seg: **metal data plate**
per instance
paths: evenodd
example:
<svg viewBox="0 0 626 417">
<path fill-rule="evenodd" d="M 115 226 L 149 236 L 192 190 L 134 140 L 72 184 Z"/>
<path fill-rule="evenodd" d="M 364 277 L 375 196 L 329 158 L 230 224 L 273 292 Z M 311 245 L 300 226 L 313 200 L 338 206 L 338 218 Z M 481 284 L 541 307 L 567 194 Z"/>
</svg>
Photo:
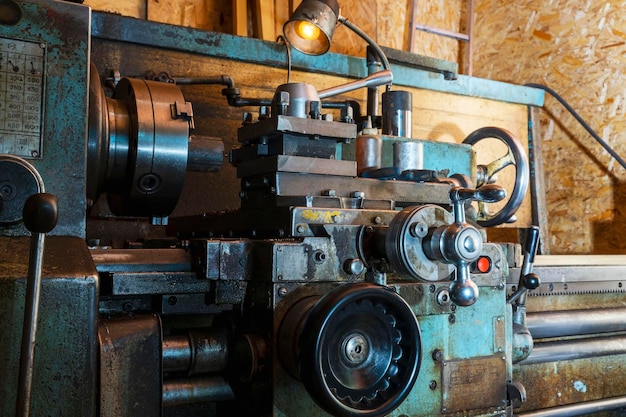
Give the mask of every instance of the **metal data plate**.
<svg viewBox="0 0 626 417">
<path fill-rule="evenodd" d="M 26 158 L 42 158 L 42 125 L 44 106 L 45 55 L 46 43 L 25 41 L 0 37 L 0 154 L 10 154 Z"/>
<path fill-rule="evenodd" d="M 442 374 L 442 413 L 452 413 L 466 410 L 483 409 L 493 407 L 502 407 L 506 405 L 506 389 L 501 381 L 506 380 L 506 362 L 503 355 L 464 360 L 443 361 Z"/>
</svg>

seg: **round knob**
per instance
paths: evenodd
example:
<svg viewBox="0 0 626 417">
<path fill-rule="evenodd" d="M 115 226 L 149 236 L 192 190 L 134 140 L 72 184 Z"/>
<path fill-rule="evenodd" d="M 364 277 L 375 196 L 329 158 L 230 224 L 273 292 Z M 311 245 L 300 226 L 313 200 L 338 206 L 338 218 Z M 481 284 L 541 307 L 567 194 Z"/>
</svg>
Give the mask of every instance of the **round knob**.
<svg viewBox="0 0 626 417">
<path fill-rule="evenodd" d="M 500 186 L 496 184 L 486 184 L 477 189 L 475 199 L 478 201 L 486 203 L 493 203 L 501 201 L 506 197 L 506 190 Z"/>
<path fill-rule="evenodd" d="M 453 303 L 459 306 L 463 306 L 464 307 L 473 305 L 477 300 L 479 295 L 478 288 L 475 282 L 470 279 L 460 281 L 458 280 L 453 282 L 450 286 L 450 297 Z"/>
<path fill-rule="evenodd" d="M 54 229 L 57 223 L 58 216 L 57 197 L 48 193 L 38 193 L 30 196 L 26 201 L 23 210 L 23 219 L 25 227 L 30 231 L 34 233 L 47 233 Z"/>
<path fill-rule="evenodd" d="M 532 290 L 538 288 L 540 285 L 540 280 L 539 276 L 533 273 L 531 273 L 524 276 L 524 287 L 528 289 L 528 290 Z"/>
</svg>

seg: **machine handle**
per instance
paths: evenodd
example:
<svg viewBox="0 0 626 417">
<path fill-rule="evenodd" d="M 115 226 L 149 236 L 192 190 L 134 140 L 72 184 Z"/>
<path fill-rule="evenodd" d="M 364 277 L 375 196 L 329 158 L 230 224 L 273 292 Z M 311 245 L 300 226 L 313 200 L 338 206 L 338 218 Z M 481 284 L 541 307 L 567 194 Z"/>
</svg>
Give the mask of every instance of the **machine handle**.
<svg viewBox="0 0 626 417">
<path fill-rule="evenodd" d="M 450 191 L 449 197 L 452 204 L 454 219 L 454 223 L 449 225 L 440 227 L 429 239 L 429 247 L 424 249 L 432 256 L 443 260 L 456 266 L 456 276 L 449 289 L 452 301 L 459 306 L 469 306 L 475 303 L 478 298 L 479 292 L 477 285 L 472 281 L 470 275 L 469 264 L 478 258 L 482 249 L 482 236 L 476 228 L 466 222 L 465 211 L 465 203 L 471 201 L 493 202 L 502 200 L 507 194 L 502 187 L 493 184 L 484 186 L 477 189 L 471 189 L 459 187 L 453 187 Z"/>
<path fill-rule="evenodd" d="M 517 290 L 511 295 L 507 301 L 510 303 L 516 302 L 516 307 L 523 307 L 525 304 L 526 291 L 538 288 L 540 285 L 540 279 L 537 275 L 532 273 L 533 265 L 539 242 L 539 227 L 532 225 L 527 229 L 526 238 L 523 246 L 524 252 L 524 256 L 520 274 L 519 284 Z"/>
<path fill-rule="evenodd" d="M 26 200 L 23 210 L 23 220 L 25 226 L 31 233 L 29 260 L 25 302 L 24 323 L 20 356 L 19 381 L 17 394 L 16 417 L 28 417 L 30 413 L 30 401 L 32 389 L 32 380 L 34 364 L 34 352 L 36 341 L 38 314 L 41 286 L 45 233 L 50 232 L 56 226 L 58 215 L 57 200 L 54 195 L 47 193 L 39 193 L 31 196 Z"/>
</svg>

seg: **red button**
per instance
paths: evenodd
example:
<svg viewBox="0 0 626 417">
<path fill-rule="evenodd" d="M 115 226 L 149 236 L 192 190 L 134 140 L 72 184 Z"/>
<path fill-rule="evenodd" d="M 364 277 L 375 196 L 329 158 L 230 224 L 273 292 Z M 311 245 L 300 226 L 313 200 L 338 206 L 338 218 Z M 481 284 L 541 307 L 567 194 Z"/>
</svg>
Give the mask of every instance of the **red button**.
<svg viewBox="0 0 626 417">
<path fill-rule="evenodd" d="M 480 257 L 476 262 L 476 268 L 478 272 L 482 273 L 486 273 L 490 271 L 491 267 L 491 262 L 490 258 L 486 257 Z"/>
</svg>

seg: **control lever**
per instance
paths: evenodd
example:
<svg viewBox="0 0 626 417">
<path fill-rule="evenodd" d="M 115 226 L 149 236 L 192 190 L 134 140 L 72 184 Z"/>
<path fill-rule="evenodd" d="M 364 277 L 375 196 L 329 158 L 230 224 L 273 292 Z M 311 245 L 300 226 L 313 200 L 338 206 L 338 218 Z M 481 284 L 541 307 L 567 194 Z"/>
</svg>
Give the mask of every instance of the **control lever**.
<svg viewBox="0 0 626 417">
<path fill-rule="evenodd" d="M 535 255 L 537 251 L 539 238 L 539 228 L 536 226 L 532 226 L 527 229 L 525 242 L 523 247 L 524 255 L 518 287 L 516 291 L 508 298 L 507 302 L 512 304 L 513 311 L 512 356 L 512 362 L 517 363 L 527 358 L 532 352 L 534 346 L 534 342 L 531 334 L 526 325 L 526 312 L 525 301 L 528 290 L 536 289 L 540 284 L 540 280 L 538 276 L 532 272 Z"/>
<path fill-rule="evenodd" d="M 525 306 L 526 292 L 538 288 L 540 285 L 540 279 L 536 274 L 532 273 L 532 269 L 539 242 L 539 228 L 533 225 L 527 229 L 526 237 L 524 247 L 524 254 L 518 287 L 516 291 L 508 298 L 507 302 L 511 304 L 515 302 L 517 306 Z"/>
<path fill-rule="evenodd" d="M 475 190 L 459 187 L 451 188 L 449 196 L 453 207 L 454 223 L 438 227 L 425 243 L 424 250 L 427 256 L 432 259 L 439 259 L 446 263 L 456 265 L 456 276 L 450 287 L 450 298 L 458 306 L 469 306 L 474 304 L 478 298 L 479 294 L 477 286 L 470 278 L 469 265 L 479 257 L 483 246 L 483 238 L 479 230 L 466 222 L 465 213 L 465 203 L 471 201 L 490 203 L 500 201 L 506 197 L 506 191 L 500 186 L 493 184 L 487 184 Z"/>
<path fill-rule="evenodd" d="M 36 341 L 39 301 L 41 288 L 45 234 L 51 231 L 56 226 L 58 215 L 57 200 L 54 195 L 42 192 L 31 196 L 26 200 L 23 210 L 23 221 L 25 226 L 31 233 L 28 272 L 26 287 L 24 323 L 20 356 L 19 381 L 17 395 L 16 416 L 26 417 L 30 415 L 30 400 L 32 388 L 32 382 L 34 363 L 34 353 Z"/>
</svg>

